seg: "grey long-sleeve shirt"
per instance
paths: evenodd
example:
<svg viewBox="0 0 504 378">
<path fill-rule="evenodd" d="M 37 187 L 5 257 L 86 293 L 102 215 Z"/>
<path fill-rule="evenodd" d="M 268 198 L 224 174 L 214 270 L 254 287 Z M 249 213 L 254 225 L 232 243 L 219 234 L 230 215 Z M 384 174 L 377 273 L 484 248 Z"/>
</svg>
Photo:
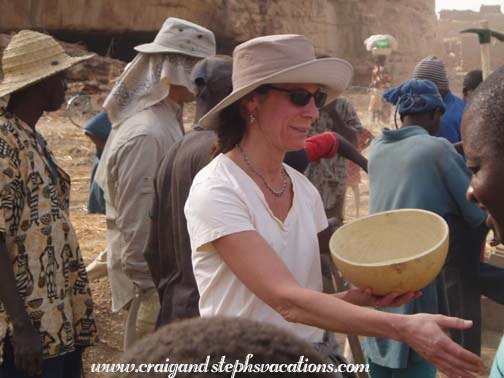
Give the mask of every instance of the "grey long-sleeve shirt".
<svg viewBox="0 0 504 378">
<path fill-rule="evenodd" d="M 174 143 L 182 137 L 181 108 L 169 99 L 165 100 L 134 115 L 113 129 L 104 151 L 104 160 L 99 164 L 104 164 L 106 178 L 99 183 L 105 191 L 107 227 L 107 263 L 112 294 L 112 310 L 117 311 L 124 307 L 135 296 L 135 286 L 145 290 L 154 286 L 143 252 L 148 241 L 150 220 L 149 216 L 154 194 L 154 179 L 158 167 L 165 154 Z"/>
</svg>

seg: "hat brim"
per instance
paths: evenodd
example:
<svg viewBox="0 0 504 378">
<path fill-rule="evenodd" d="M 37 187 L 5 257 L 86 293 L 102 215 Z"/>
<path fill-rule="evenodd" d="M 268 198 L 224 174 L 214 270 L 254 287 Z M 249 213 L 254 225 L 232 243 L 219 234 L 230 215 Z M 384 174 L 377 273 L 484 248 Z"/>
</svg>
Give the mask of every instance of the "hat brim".
<svg viewBox="0 0 504 378">
<path fill-rule="evenodd" d="M 336 58 L 324 58 L 314 60 L 294 66 L 257 80 L 242 87 L 233 89 L 232 93 L 226 97 L 200 119 L 199 124 L 206 129 L 215 129 L 218 124 L 219 116 L 221 111 L 240 99 L 260 86 L 264 84 L 295 83 L 318 84 L 325 89 L 327 96 L 327 103 L 334 101 L 350 84 L 353 74 L 353 68 L 350 63 L 344 60 Z"/>
<path fill-rule="evenodd" d="M 138 52 L 146 54 L 154 54 L 173 53 L 186 55 L 200 58 L 204 58 L 208 56 L 200 53 L 195 53 L 197 52 L 192 53 L 186 50 L 182 50 L 174 48 L 163 46 L 154 42 L 140 45 L 133 47 Z"/>
<path fill-rule="evenodd" d="M 34 84 L 57 73 L 65 70 L 85 60 L 87 60 L 95 56 L 97 54 L 90 54 L 85 56 L 75 57 L 69 57 L 60 64 L 56 66 L 52 66 L 48 69 L 44 69 L 40 72 L 30 72 L 30 74 L 22 77 L 14 78 L 6 82 L 4 81 L 0 83 L 0 98 L 5 96 Z"/>
</svg>

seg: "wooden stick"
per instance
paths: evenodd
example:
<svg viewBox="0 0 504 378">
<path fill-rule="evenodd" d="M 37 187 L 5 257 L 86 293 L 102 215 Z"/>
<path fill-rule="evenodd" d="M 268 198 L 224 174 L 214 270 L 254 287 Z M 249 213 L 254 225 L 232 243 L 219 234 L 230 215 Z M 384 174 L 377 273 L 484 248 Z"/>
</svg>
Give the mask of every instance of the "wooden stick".
<svg viewBox="0 0 504 378">
<path fill-rule="evenodd" d="M 490 43 L 481 43 L 480 46 L 481 58 L 482 70 L 483 80 L 484 80 L 489 76 L 491 72 L 490 49 Z M 482 29 L 487 29 L 489 28 L 489 24 L 487 20 L 483 20 L 479 22 Z"/>
<path fill-rule="evenodd" d="M 354 363 L 359 364 L 365 364 L 366 362 L 365 358 L 358 336 L 354 335 L 347 335 L 347 337 L 353 357 Z M 340 292 L 346 290 L 344 281 L 340 274 L 338 269 L 331 258 L 329 258 L 331 271 L 332 282 L 336 292 Z M 357 372 L 356 374 L 358 378 L 368 378 L 370 377 L 368 373 L 364 371 L 365 372 Z"/>
</svg>

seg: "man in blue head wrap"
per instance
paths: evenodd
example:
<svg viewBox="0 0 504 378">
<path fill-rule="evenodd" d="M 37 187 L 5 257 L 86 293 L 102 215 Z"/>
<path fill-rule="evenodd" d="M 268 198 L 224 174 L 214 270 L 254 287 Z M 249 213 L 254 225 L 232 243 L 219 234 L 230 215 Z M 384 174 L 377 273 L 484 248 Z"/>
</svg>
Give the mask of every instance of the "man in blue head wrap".
<svg viewBox="0 0 504 378">
<path fill-rule="evenodd" d="M 432 211 L 448 219 L 454 216 L 464 220 L 472 228 L 484 227 L 485 212 L 475 205 L 466 200 L 465 193 L 471 179 L 463 159 L 446 139 L 433 136 L 439 131 L 441 118 L 445 110 L 445 105 L 435 84 L 427 80 L 410 80 L 384 94 L 385 100 L 396 105 L 395 120 L 399 114 L 402 125 L 396 130 L 384 129 L 382 135 L 374 140 L 370 150 L 368 167 L 370 187 L 369 213 L 404 208 L 416 208 Z M 437 375 L 435 367 L 424 360 L 405 344 L 386 339 L 368 338 L 364 344 L 369 361 L 373 378 L 392 377 L 408 377 L 433 378 Z M 433 313 L 447 313 L 445 289 L 442 280 L 437 279 L 423 289 L 423 296 L 399 308 L 387 308 L 383 311 L 409 314 L 424 312 Z"/>
</svg>

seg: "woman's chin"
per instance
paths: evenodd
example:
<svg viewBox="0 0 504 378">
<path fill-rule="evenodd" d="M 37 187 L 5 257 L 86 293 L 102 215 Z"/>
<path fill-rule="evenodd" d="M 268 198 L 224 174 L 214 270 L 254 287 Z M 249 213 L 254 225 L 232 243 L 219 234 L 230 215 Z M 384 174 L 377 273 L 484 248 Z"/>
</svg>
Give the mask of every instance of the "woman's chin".
<svg viewBox="0 0 504 378">
<path fill-rule="evenodd" d="M 290 152 L 297 151 L 304 149 L 304 142 L 306 138 L 305 138 L 300 139 L 287 144 L 286 147 L 286 152 Z"/>
</svg>

